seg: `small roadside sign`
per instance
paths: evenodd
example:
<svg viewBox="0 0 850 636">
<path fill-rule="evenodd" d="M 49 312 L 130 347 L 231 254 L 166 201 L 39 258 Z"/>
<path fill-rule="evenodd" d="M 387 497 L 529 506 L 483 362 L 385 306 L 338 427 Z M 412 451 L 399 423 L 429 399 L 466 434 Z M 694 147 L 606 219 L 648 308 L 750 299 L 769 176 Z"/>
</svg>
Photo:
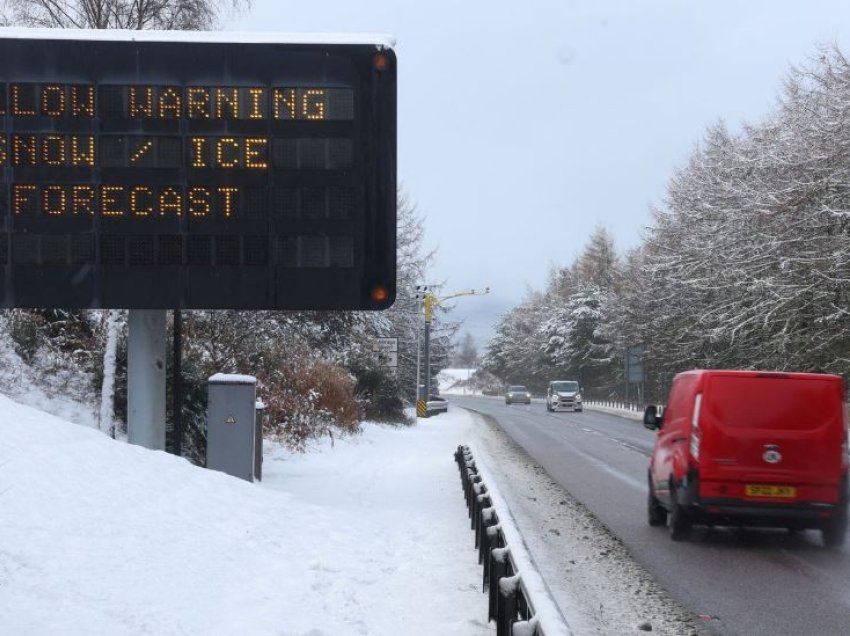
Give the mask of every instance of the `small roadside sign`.
<svg viewBox="0 0 850 636">
<path fill-rule="evenodd" d="M 374 340 L 373 347 L 373 351 L 379 365 L 395 369 L 398 367 L 398 337 L 381 337 Z"/>
<path fill-rule="evenodd" d="M 374 350 L 379 353 L 398 352 L 398 337 L 378 337 L 374 344 Z"/>
<path fill-rule="evenodd" d="M 643 357 L 644 349 L 641 344 L 636 346 L 628 347 L 626 351 L 626 371 L 627 381 L 634 384 L 639 384 L 645 382 L 645 374 L 643 364 Z"/>
</svg>

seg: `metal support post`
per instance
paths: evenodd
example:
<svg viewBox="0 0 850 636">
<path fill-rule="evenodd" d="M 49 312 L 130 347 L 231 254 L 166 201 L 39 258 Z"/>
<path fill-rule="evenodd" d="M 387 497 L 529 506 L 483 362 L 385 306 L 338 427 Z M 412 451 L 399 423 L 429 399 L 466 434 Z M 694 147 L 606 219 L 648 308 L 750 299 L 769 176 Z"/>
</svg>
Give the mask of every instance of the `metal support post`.
<svg viewBox="0 0 850 636">
<path fill-rule="evenodd" d="M 422 329 L 421 325 L 417 325 L 417 346 L 416 369 L 416 382 L 414 403 L 418 402 L 421 397 L 420 393 L 421 371 L 421 343 Z"/>
<path fill-rule="evenodd" d="M 181 310 L 175 309 L 173 313 L 173 374 L 172 391 L 173 431 L 174 438 L 173 451 L 175 455 L 182 456 L 182 445 L 184 437 L 181 406 L 182 402 L 181 388 L 182 364 L 182 319 Z"/>
<path fill-rule="evenodd" d="M 417 299 L 422 292 L 424 300 L 425 325 L 424 346 L 425 370 L 425 387 L 424 396 L 419 395 L 419 384 L 417 380 L 417 416 L 422 417 L 427 417 L 427 401 L 431 394 L 431 370 L 430 347 L 430 332 L 434 307 L 445 301 L 463 296 L 483 295 L 489 293 L 489 287 L 485 288 L 483 292 L 477 292 L 473 290 L 469 290 L 452 294 L 439 298 L 428 290 L 428 286 L 417 286 Z M 417 364 L 417 372 L 419 367 Z"/>
<path fill-rule="evenodd" d="M 425 395 L 423 399 L 428 400 L 431 394 L 431 375 L 430 342 L 430 332 L 435 298 L 431 293 L 427 293 L 424 300 L 425 322 L 425 333 L 424 337 L 425 343 L 424 347 L 425 367 Z"/>
<path fill-rule="evenodd" d="M 422 398 L 427 401 L 430 397 L 431 393 L 431 370 L 430 347 L 430 334 L 431 324 L 430 320 L 426 320 L 424 332 L 424 348 L 425 370 L 425 376 L 424 380 L 425 384 L 425 394 Z"/>
<path fill-rule="evenodd" d="M 130 310 L 128 320 L 128 442 L 156 450 L 165 450 L 166 395 L 166 371 L 165 367 L 166 349 L 166 310 Z"/>
</svg>

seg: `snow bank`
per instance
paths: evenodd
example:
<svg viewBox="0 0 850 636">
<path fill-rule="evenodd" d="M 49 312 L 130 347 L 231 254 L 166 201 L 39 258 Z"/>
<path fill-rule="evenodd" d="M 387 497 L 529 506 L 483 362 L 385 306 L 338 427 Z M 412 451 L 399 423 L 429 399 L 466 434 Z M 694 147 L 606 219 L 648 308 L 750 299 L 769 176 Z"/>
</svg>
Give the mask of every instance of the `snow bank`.
<svg viewBox="0 0 850 636">
<path fill-rule="evenodd" d="M 10 337 L 5 333 L 0 333 L 0 394 L 4 394 L 21 403 L 36 407 L 51 414 L 80 425 L 98 428 L 98 415 L 94 404 L 97 396 L 91 382 L 90 376 L 55 359 L 51 359 L 50 354 L 42 349 L 38 351 L 31 363 L 27 363 L 15 352 Z"/>
<path fill-rule="evenodd" d="M 362 437 L 320 446 L 306 456 L 293 456 L 278 448 L 266 453 L 263 484 L 253 484 L 193 466 L 180 458 L 111 440 L 97 431 L 76 426 L 0 396 L 0 633 L 171 634 L 454 634 L 466 636 L 493 633 L 486 621 L 486 600 L 478 588 L 480 577 L 451 455 L 472 424 L 464 413 L 441 415 L 415 427 L 395 429 L 366 424 Z"/>
</svg>

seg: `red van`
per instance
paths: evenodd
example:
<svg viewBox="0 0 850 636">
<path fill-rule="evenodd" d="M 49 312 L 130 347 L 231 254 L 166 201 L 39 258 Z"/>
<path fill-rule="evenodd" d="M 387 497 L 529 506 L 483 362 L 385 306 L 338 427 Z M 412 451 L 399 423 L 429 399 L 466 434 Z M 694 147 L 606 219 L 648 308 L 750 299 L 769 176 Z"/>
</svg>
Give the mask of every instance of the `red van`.
<svg viewBox="0 0 850 636">
<path fill-rule="evenodd" d="M 777 526 L 795 529 L 820 528 L 825 546 L 840 547 L 846 536 L 848 515 L 848 457 L 843 380 L 837 375 L 744 371 L 696 370 L 676 375 L 662 416 L 656 406 L 647 406 L 643 425 L 658 432 L 649 467 L 648 520 L 653 527 L 667 524 L 673 541 L 685 538 L 692 524 L 715 525 Z"/>
</svg>

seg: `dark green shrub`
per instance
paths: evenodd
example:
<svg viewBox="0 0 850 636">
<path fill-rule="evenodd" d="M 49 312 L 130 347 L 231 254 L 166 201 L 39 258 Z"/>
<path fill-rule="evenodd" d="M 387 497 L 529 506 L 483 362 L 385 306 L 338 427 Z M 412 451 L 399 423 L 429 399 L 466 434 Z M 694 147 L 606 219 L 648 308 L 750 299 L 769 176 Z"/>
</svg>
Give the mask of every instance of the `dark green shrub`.
<svg viewBox="0 0 850 636">
<path fill-rule="evenodd" d="M 8 331 L 13 343 L 15 352 L 26 362 L 32 361 L 44 338 L 42 331 L 42 320 L 38 315 L 27 311 L 12 311 L 9 317 L 8 324 Z"/>
<path fill-rule="evenodd" d="M 357 380 L 357 396 L 362 405 L 365 418 L 372 421 L 395 423 L 406 423 L 403 403 L 400 397 L 400 388 L 396 377 L 387 369 L 353 365 L 351 371 Z"/>
</svg>

